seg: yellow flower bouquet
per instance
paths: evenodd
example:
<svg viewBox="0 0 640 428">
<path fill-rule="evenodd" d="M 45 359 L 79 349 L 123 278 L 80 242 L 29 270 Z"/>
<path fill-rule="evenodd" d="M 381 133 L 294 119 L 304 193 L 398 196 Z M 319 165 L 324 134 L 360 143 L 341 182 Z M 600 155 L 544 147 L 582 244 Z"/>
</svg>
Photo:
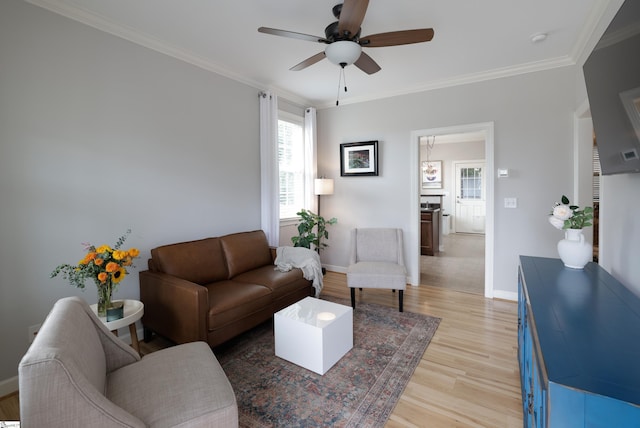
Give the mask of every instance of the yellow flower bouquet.
<svg viewBox="0 0 640 428">
<path fill-rule="evenodd" d="M 112 293 L 116 291 L 118 285 L 128 273 L 126 268 L 132 265 L 132 261 L 139 256 L 139 249 L 131 248 L 127 250 L 120 250 L 131 230 L 127 230 L 126 234 L 119 238 L 113 248 L 108 245 L 95 246 L 90 244 L 86 244 L 86 253 L 83 259 L 79 261 L 77 265 L 61 264 L 55 268 L 50 277 L 53 278 L 62 273 L 64 278 L 69 280 L 70 284 L 84 290 L 86 279 L 92 279 L 98 288 L 98 316 L 106 316 L 106 309 L 111 307 L 111 301 Z"/>
</svg>

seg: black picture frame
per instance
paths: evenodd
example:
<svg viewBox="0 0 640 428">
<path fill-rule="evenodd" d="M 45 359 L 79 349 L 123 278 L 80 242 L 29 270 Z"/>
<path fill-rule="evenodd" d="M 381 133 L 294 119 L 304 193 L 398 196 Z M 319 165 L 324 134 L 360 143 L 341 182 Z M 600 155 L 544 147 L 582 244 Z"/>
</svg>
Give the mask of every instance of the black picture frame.
<svg viewBox="0 0 640 428">
<path fill-rule="evenodd" d="M 340 144 L 340 166 L 341 176 L 378 176 L 378 140 L 373 141 L 348 143 Z"/>
</svg>

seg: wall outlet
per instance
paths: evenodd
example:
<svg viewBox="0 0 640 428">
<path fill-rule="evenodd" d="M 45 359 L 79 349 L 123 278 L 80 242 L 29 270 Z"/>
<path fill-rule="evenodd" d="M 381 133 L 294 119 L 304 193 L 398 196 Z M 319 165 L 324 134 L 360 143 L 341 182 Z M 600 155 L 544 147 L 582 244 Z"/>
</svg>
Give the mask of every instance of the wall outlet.
<svg viewBox="0 0 640 428">
<path fill-rule="evenodd" d="M 28 339 L 29 343 L 32 343 L 34 340 L 41 326 L 41 324 L 38 324 L 28 327 Z"/>
</svg>

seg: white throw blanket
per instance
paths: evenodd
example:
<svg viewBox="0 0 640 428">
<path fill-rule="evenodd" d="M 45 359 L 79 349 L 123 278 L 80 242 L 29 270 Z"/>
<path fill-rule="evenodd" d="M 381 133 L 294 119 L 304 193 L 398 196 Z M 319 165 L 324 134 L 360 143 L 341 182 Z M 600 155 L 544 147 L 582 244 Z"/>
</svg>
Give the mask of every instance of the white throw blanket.
<svg viewBox="0 0 640 428">
<path fill-rule="evenodd" d="M 288 246 L 284 247 L 278 247 L 276 250 L 275 269 L 285 273 L 293 268 L 301 268 L 304 278 L 313 282 L 313 286 L 316 291 L 316 297 L 319 297 L 323 284 L 323 280 L 321 264 L 319 256 L 317 252 L 303 247 L 292 247 Z"/>
</svg>

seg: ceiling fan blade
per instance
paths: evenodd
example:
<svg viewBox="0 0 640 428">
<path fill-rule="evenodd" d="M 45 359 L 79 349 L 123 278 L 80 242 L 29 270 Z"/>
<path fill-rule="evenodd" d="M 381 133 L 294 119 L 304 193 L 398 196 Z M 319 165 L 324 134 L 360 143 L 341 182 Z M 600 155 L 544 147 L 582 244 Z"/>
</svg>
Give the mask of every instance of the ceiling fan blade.
<svg viewBox="0 0 640 428">
<path fill-rule="evenodd" d="M 326 43 L 327 41 L 322 37 L 316 36 L 300 33 L 290 31 L 271 28 L 265 27 L 259 27 L 258 31 L 262 33 L 291 38 L 315 42 Z"/>
<path fill-rule="evenodd" d="M 325 58 L 325 52 L 323 51 L 319 53 L 310 57 L 296 65 L 290 68 L 291 71 L 299 71 L 312 65 L 320 61 Z"/>
<path fill-rule="evenodd" d="M 367 0 L 344 0 L 340 14 L 338 29 L 340 36 L 344 36 L 345 32 L 349 38 L 355 36 L 358 32 L 365 16 L 369 1 Z"/>
<path fill-rule="evenodd" d="M 420 29 L 399 31 L 375 34 L 360 38 L 359 44 L 364 47 L 379 47 L 392 46 L 416 43 L 425 42 L 432 40 L 434 33 L 433 29 Z"/>
<path fill-rule="evenodd" d="M 381 68 L 370 56 L 363 52 L 362 52 L 359 58 L 354 64 L 356 66 L 366 73 L 370 75 L 375 73 L 381 70 Z"/>
</svg>

